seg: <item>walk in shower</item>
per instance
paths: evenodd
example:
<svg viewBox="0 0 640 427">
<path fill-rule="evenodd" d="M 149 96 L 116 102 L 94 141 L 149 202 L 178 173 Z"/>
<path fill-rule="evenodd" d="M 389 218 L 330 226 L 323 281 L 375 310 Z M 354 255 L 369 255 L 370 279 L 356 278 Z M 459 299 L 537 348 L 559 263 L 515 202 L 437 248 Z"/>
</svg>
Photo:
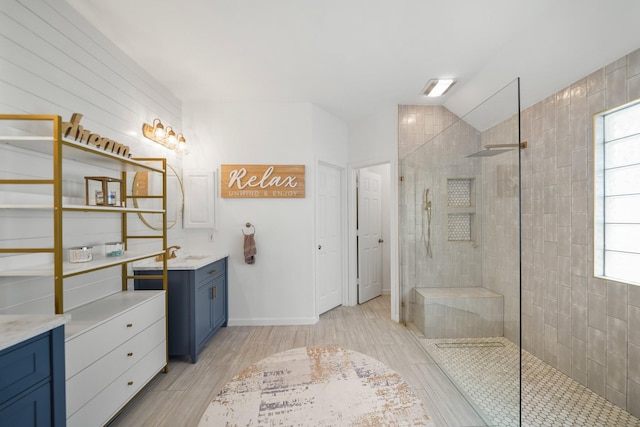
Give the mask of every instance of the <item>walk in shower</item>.
<svg viewBox="0 0 640 427">
<path fill-rule="evenodd" d="M 520 139 L 519 83 L 516 79 L 464 117 L 457 117 L 442 106 L 399 106 L 399 135 L 401 183 L 400 198 L 401 284 L 404 319 L 414 331 L 425 348 L 487 425 L 515 426 L 520 424 L 520 155 L 527 145 Z"/>
</svg>

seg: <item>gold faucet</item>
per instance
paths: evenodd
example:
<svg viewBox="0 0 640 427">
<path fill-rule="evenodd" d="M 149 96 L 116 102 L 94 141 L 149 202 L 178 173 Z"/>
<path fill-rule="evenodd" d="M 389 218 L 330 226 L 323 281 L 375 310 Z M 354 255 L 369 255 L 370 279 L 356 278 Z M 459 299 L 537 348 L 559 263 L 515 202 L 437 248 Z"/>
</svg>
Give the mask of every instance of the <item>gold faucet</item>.
<svg viewBox="0 0 640 427">
<path fill-rule="evenodd" d="M 157 255 L 155 258 L 156 261 L 163 261 L 166 255 L 166 259 L 172 259 L 177 257 L 175 251 L 181 249 L 181 246 L 175 245 L 167 248 L 165 253 Z"/>
</svg>

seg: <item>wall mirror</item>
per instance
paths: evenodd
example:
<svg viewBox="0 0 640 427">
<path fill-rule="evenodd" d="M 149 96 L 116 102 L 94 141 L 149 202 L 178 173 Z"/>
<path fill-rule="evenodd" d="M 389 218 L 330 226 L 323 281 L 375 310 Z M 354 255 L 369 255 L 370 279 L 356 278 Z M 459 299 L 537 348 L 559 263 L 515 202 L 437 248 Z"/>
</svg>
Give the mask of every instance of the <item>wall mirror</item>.
<svg viewBox="0 0 640 427">
<path fill-rule="evenodd" d="M 181 219 L 184 205 L 184 193 L 182 180 L 174 168 L 167 163 L 167 207 L 166 212 L 167 216 L 167 229 L 173 228 Z M 132 190 L 134 196 L 154 195 L 158 195 L 162 193 L 162 178 L 158 173 L 138 172 L 134 175 Z M 162 216 L 157 214 L 143 213 L 137 213 L 140 220 L 148 227 L 154 230 L 162 230 Z M 145 209 L 162 209 L 162 202 L 158 199 L 151 199 L 133 198 L 134 207 Z"/>
</svg>

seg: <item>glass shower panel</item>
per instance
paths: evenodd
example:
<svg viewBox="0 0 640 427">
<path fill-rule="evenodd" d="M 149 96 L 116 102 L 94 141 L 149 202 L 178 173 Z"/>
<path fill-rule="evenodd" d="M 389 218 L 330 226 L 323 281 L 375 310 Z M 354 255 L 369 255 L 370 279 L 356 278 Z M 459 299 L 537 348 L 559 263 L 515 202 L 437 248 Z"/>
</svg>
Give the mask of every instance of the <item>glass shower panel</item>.
<svg viewBox="0 0 640 427">
<path fill-rule="evenodd" d="M 399 110 L 401 161 L 400 215 L 401 273 L 403 316 L 422 345 L 488 426 L 518 426 L 520 421 L 520 156 L 519 83 L 516 79 L 465 116 L 458 119 L 441 106 L 401 106 Z M 415 137 L 431 126 L 443 130 L 422 140 Z M 437 123 L 437 117 L 451 118 L 448 124 Z"/>
</svg>

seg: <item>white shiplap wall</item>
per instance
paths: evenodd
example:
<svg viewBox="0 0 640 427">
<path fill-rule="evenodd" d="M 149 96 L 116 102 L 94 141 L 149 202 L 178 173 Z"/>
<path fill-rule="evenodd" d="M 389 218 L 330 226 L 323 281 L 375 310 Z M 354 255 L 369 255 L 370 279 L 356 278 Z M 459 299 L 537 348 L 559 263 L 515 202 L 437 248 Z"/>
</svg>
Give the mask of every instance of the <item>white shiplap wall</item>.
<svg viewBox="0 0 640 427">
<path fill-rule="evenodd" d="M 109 41 L 63 0 L 1 0 L 0 5 L 0 114 L 57 114 L 67 121 L 74 112 L 83 114 L 82 125 L 94 132 L 129 146 L 134 157 L 165 157 L 180 175 L 183 161 L 171 152 L 144 139 L 141 134 L 142 123 L 158 118 L 177 129 L 182 129 L 182 103 Z M 53 278 L 1 277 L 0 282 L 0 313 L 19 312 L 53 312 Z M 47 213 L 0 210 L 0 243 L 3 247 L 26 246 L 50 240 L 51 220 Z M 86 215 L 72 213 L 64 218 L 65 247 L 81 244 L 96 244 L 119 239 L 111 230 L 119 229 L 114 215 L 97 215 L 87 219 Z M 89 299 L 117 291 L 120 285 L 118 268 L 84 275 L 65 281 L 65 309 L 70 309 Z M 0 144 L 0 169 L 4 175 L 11 169 L 22 176 L 35 176 L 51 169 L 51 161 L 45 157 L 31 155 Z M 77 165 L 65 165 L 70 174 L 65 173 L 65 181 L 76 183 L 66 186 L 65 197 L 81 197 L 82 185 L 77 185 L 77 178 L 83 175 L 100 175 L 102 171 L 94 169 L 86 171 Z M 182 244 L 183 232 L 179 224 L 169 232 L 169 244 Z M 0 266 L 16 262 L 16 257 L 1 257 Z M 6 203 L 10 193 L 0 193 L 0 204 Z M 16 131 L 2 127 L 0 122 L 0 133 Z"/>
</svg>

